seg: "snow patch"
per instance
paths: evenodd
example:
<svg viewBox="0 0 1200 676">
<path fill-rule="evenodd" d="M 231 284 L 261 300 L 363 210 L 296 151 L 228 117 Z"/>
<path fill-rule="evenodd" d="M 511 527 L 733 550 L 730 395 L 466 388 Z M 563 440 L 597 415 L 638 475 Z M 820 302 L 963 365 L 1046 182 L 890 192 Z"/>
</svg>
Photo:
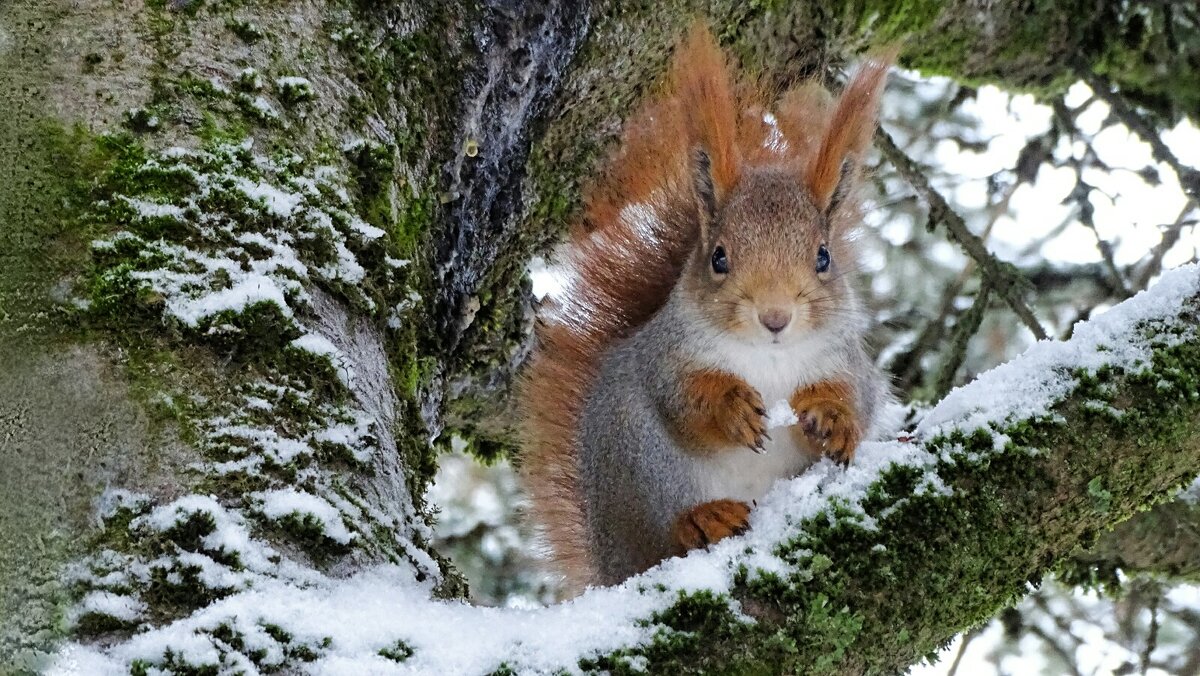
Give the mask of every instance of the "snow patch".
<svg viewBox="0 0 1200 676">
<path fill-rule="evenodd" d="M 969 384 L 955 389 L 927 414 L 916 429 L 921 438 L 930 438 L 954 429 L 998 428 L 1012 420 L 1042 417 L 1079 383 L 1074 373 L 1078 368 L 1092 374 L 1106 366 L 1135 371 L 1149 364 L 1152 357 L 1152 342 L 1168 346 L 1196 337 L 1196 327 L 1188 327 L 1179 335 L 1155 332 L 1155 327 L 1171 321 L 1183 311 L 1185 302 L 1200 294 L 1200 265 L 1192 263 L 1165 273 L 1153 287 L 1076 327 L 1071 340 L 1064 342 L 1049 340 L 1040 341 L 1015 360 L 988 371 Z M 1145 325 L 1153 340 L 1143 337 L 1131 339 L 1139 325 Z"/>
<path fill-rule="evenodd" d="M 782 399 L 775 402 L 768 410 L 765 421 L 765 425 L 768 430 L 795 425 L 799 422 L 799 418 L 788 401 Z"/>
<path fill-rule="evenodd" d="M 251 496 L 260 502 L 260 510 L 266 517 L 276 520 L 280 520 L 290 516 L 311 517 L 321 526 L 323 534 L 330 539 L 344 545 L 348 544 L 356 537 L 346 527 L 339 512 L 327 500 L 312 494 L 299 491 L 293 488 L 286 488 L 277 490 L 258 493 Z"/>
</svg>

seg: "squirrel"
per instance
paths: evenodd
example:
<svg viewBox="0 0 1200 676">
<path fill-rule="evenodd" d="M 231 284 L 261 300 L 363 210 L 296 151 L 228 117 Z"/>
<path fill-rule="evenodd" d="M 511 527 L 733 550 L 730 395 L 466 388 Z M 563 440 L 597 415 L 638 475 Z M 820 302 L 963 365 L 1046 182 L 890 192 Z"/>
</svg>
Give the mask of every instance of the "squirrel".
<svg viewBox="0 0 1200 676">
<path fill-rule="evenodd" d="M 727 58 L 707 28 L 697 23 L 675 49 L 667 87 L 627 120 L 615 155 L 585 196 L 584 212 L 560 253 L 566 291 L 540 306 L 533 351 L 522 389 L 525 434 L 519 470 L 529 499 L 529 513 L 542 528 L 553 563 L 571 593 L 592 585 L 613 585 L 666 559 L 746 531 L 751 507 L 777 479 L 795 476 L 823 456 L 848 464 L 861 440 L 877 432 L 881 410 L 892 398 L 888 381 L 864 349 L 867 319 L 851 283 L 858 268 L 853 234 L 862 217 L 855 194 L 861 156 L 871 137 L 891 56 L 868 58 L 836 99 L 815 83 L 802 84 L 780 96 L 771 110 L 755 86 L 736 82 Z M 767 430 L 767 406 L 787 401 L 797 421 L 787 429 Z"/>
</svg>

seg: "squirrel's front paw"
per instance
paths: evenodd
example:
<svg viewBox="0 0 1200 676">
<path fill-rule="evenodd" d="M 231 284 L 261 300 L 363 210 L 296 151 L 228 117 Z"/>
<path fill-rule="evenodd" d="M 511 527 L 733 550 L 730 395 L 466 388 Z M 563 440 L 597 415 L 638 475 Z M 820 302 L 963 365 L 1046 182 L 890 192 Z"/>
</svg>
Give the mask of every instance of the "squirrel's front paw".
<svg viewBox="0 0 1200 676">
<path fill-rule="evenodd" d="M 766 427 L 766 410 L 761 396 L 754 388 L 738 382 L 726 392 L 723 404 L 713 414 L 718 426 L 733 444 L 748 447 L 762 453 L 764 439 L 768 437 Z"/>
<path fill-rule="evenodd" d="M 839 463 L 848 464 L 861 440 L 862 432 L 855 413 L 842 386 L 835 384 L 820 384 L 795 393 L 791 403 L 799 419 L 796 429 L 807 438 L 810 446 Z"/>
<path fill-rule="evenodd" d="M 681 514 L 677 519 L 672 529 L 673 540 L 681 553 L 697 548 L 706 546 L 727 537 L 744 533 L 748 528 L 749 506 L 744 502 L 727 499 L 722 499 L 700 504 Z"/>
</svg>

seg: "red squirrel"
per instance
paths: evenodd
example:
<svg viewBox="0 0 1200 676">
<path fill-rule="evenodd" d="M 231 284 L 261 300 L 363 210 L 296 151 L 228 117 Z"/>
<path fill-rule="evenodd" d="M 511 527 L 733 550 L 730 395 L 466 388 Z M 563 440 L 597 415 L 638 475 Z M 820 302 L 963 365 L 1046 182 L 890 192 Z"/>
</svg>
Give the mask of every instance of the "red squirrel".
<svg viewBox="0 0 1200 676">
<path fill-rule="evenodd" d="M 738 82 L 710 31 L 697 25 L 676 49 L 666 90 L 646 102 L 626 123 L 618 150 L 586 196 L 584 213 L 562 251 L 567 291 L 541 308 L 531 363 L 522 388 L 526 430 L 520 468 L 533 517 L 543 529 L 555 566 L 570 590 L 622 581 L 664 559 L 745 531 L 752 504 L 778 479 L 795 476 L 822 456 L 847 464 L 891 397 L 887 381 L 863 348 L 867 319 L 851 283 L 858 266 L 853 233 L 862 219 L 855 196 L 861 156 L 875 129 L 878 104 L 890 58 L 867 59 L 836 99 L 812 82 L 787 92 L 770 109 L 752 85 Z M 767 430 L 767 408 L 781 400 L 789 402 L 797 422 L 786 429 Z"/>
</svg>

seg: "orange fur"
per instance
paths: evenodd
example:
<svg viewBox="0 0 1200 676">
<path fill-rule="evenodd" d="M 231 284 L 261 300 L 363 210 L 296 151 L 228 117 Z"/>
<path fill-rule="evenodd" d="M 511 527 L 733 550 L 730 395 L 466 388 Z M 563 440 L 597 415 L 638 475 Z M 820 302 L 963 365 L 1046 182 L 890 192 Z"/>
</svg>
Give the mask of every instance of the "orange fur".
<svg viewBox="0 0 1200 676">
<path fill-rule="evenodd" d="M 727 537 L 742 534 L 748 527 L 749 506 L 744 502 L 727 499 L 721 499 L 700 504 L 680 515 L 671 529 L 677 553 L 682 554 L 690 550 L 709 545 Z"/>
<path fill-rule="evenodd" d="M 673 89 L 677 92 L 686 125 L 683 136 L 691 141 L 691 145 L 700 145 L 709 153 L 712 178 L 718 194 L 726 193 L 737 181 L 740 171 L 740 149 L 737 144 L 741 110 L 745 108 L 737 98 L 727 60 L 710 31 L 698 22 L 692 28 L 679 49 L 671 70 Z"/>
<path fill-rule="evenodd" d="M 827 206 L 841 178 L 843 164 L 847 157 L 859 155 L 869 142 L 875 128 L 878 105 L 889 66 L 895 55 L 890 52 L 888 56 L 872 58 L 865 62 L 841 94 L 832 113 L 825 124 L 820 146 L 807 165 L 804 178 L 816 204 L 821 208 Z"/>
<path fill-rule="evenodd" d="M 689 413 L 686 419 L 676 421 L 675 427 L 682 432 L 688 442 L 698 450 L 715 449 L 727 449 L 731 447 L 760 447 L 766 432 L 764 415 L 766 411 L 760 394 L 742 379 L 729 373 L 717 371 L 699 371 L 689 375 L 683 383 L 684 395 L 687 399 L 686 409 Z"/>
<path fill-rule="evenodd" d="M 726 58 L 709 31 L 698 22 L 676 49 L 666 88 L 627 119 L 618 149 L 585 196 L 584 214 L 573 228 L 564 254 L 571 277 L 567 296 L 543 306 L 535 333 L 536 346 L 521 391 L 525 421 L 521 473 L 530 501 L 531 516 L 542 525 L 554 564 L 575 592 L 595 579 L 576 462 L 578 421 L 604 355 L 611 345 L 642 325 L 661 308 L 675 284 L 697 238 L 696 204 L 690 175 L 692 151 L 699 146 L 708 153 L 718 201 L 735 185 L 747 165 L 784 164 L 802 172 L 814 196 L 832 191 L 840 172 L 840 153 L 860 152 L 874 122 L 873 106 L 886 68 L 884 60 L 871 61 L 850 84 L 836 106 L 827 105 L 827 96 L 807 85 L 783 96 L 773 126 L 763 121 L 767 108 L 756 86 L 736 83 Z M 651 206 L 655 219 L 638 215 Z"/>
</svg>

